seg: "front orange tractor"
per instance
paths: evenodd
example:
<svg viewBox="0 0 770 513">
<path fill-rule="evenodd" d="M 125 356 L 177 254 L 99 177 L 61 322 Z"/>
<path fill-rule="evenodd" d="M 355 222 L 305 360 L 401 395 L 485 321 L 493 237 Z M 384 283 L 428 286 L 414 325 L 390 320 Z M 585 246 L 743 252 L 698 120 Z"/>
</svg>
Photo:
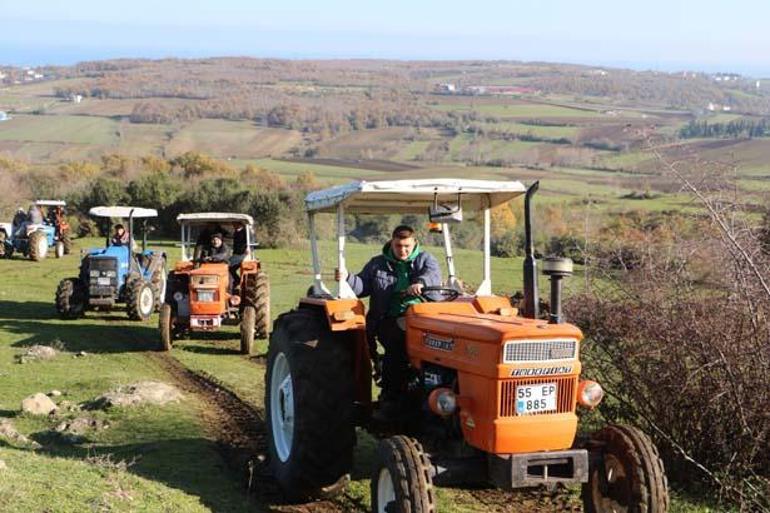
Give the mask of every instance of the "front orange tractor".
<svg viewBox="0 0 770 513">
<path fill-rule="evenodd" d="M 250 354 L 255 337 L 266 338 L 270 328 L 270 298 L 268 277 L 263 271 L 259 260 L 253 258 L 251 238 L 253 223 L 251 216 L 244 214 L 218 213 L 197 213 L 193 214 L 180 214 L 177 219 L 182 228 L 182 258 L 169 274 L 164 303 L 161 307 L 159 323 L 161 346 L 162 350 L 170 350 L 174 339 L 192 332 L 208 332 L 218 330 L 224 323 L 240 323 L 241 353 Z M 229 233 L 227 227 L 231 227 L 235 253 L 225 261 L 216 261 L 204 256 L 201 248 L 208 244 L 211 233 Z"/>
<path fill-rule="evenodd" d="M 585 511 L 665 513 L 668 507 L 668 492 L 663 465 L 651 440 L 636 428 L 611 424 L 585 439 L 578 437 L 577 407 L 595 408 L 604 396 L 599 383 L 581 379 L 580 347 L 583 337 L 579 328 L 563 322 L 561 311 L 561 280 L 572 273 L 572 261 L 554 257 L 538 262 L 551 280 L 551 307 L 548 320 L 539 319 L 536 266 L 532 244 L 530 204 L 538 184 L 527 189 L 519 182 L 437 179 L 354 183 L 309 194 L 307 198 L 315 280 L 310 294 L 293 310 L 279 316 L 271 336 L 266 379 L 266 404 L 271 468 L 286 494 L 294 500 L 305 500 L 342 490 L 352 465 L 356 425 L 382 437 L 371 482 L 372 512 L 419 513 L 436 511 L 434 486 L 489 485 L 510 490 L 529 486 L 582 483 Z M 333 293 L 323 282 L 313 226 L 316 213 L 336 212 L 338 224 L 338 268 L 346 275 L 344 212 L 360 214 L 401 213 L 429 213 L 429 220 L 441 224 L 448 276 L 442 286 L 423 288 L 423 302 L 410 306 L 403 319 L 410 374 L 404 400 L 408 412 L 393 419 L 383 418 L 379 403 L 372 401 L 372 376 L 378 360 L 366 330 L 365 306 L 344 279 Z M 521 312 L 505 297 L 492 294 L 490 252 L 490 209 L 525 193 L 527 256 L 525 260 L 525 301 Z M 482 280 L 475 292 L 466 292 L 455 272 L 449 224 L 461 221 L 463 208 L 481 211 L 484 228 Z"/>
</svg>

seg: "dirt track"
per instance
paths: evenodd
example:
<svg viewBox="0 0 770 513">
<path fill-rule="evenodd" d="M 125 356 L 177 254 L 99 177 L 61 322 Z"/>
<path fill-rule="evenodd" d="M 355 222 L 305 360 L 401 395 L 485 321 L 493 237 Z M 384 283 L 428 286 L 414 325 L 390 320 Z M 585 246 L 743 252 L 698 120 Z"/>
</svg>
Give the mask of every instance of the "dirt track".
<svg viewBox="0 0 770 513">
<path fill-rule="evenodd" d="M 270 475 L 266 463 L 266 436 L 263 411 L 257 409 L 242 400 L 211 377 L 188 369 L 170 355 L 152 352 L 151 357 L 168 373 L 182 390 L 199 398 L 206 405 L 202 410 L 204 425 L 212 438 L 216 440 L 228 465 L 242 478 L 244 484 L 255 496 L 255 505 L 258 510 L 260 505 L 267 511 L 290 513 L 316 512 L 321 513 L 365 511 L 350 504 L 339 504 L 335 501 L 325 501 L 302 505 L 288 505 L 284 503 L 279 488 Z"/>
<path fill-rule="evenodd" d="M 285 503 L 277 485 L 270 475 L 266 464 L 267 442 L 263 411 L 245 402 L 210 376 L 190 370 L 169 354 L 159 353 L 150 353 L 150 357 L 162 367 L 182 390 L 199 398 L 206 405 L 202 410 L 203 421 L 210 436 L 216 440 L 228 465 L 241 477 L 244 484 L 254 496 L 255 510 L 286 513 L 368 513 L 368 509 L 355 498 L 345 495 L 336 499 L 300 505 L 290 505 Z M 468 498 L 479 505 L 477 511 L 488 513 L 514 513 L 579 512 L 583 509 L 567 491 L 529 490 L 513 493 L 492 489 L 467 490 Z"/>
</svg>

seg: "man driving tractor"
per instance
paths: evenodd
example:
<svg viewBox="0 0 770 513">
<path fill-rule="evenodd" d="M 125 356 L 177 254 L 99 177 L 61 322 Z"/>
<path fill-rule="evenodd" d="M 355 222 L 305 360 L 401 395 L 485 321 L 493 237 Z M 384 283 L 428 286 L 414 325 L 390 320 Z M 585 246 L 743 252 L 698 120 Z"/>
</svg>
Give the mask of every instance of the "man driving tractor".
<svg viewBox="0 0 770 513">
<path fill-rule="evenodd" d="M 206 262 L 221 262 L 228 263 L 231 255 L 231 251 L 223 239 L 223 234 L 219 232 L 211 234 L 209 245 L 202 248 L 200 252 L 200 260 Z"/>
<path fill-rule="evenodd" d="M 384 418 L 398 413 L 407 378 L 408 362 L 406 352 L 403 316 L 410 304 L 420 302 L 423 288 L 441 286 L 441 269 L 435 257 L 421 248 L 416 238 L 414 228 L 400 224 L 392 233 L 391 239 L 383 248 L 382 253 L 372 258 L 359 273 L 347 276 L 346 280 L 358 297 L 370 296 L 370 307 L 366 318 L 367 337 L 373 350 L 375 337 L 383 345 L 385 352 L 382 362 L 382 393 L 380 399 L 380 413 Z M 337 271 L 337 281 L 342 278 Z"/>
</svg>

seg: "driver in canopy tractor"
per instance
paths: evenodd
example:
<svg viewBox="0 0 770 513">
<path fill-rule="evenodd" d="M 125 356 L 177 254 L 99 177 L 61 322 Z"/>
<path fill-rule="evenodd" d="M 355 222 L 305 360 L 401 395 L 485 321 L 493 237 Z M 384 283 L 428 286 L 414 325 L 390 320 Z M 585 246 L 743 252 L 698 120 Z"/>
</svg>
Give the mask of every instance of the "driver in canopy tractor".
<svg viewBox="0 0 770 513">
<path fill-rule="evenodd" d="M 231 255 L 231 251 L 223 239 L 223 233 L 216 232 L 210 236 L 210 244 L 202 249 L 200 253 L 200 260 L 204 262 L 221 263 L 228 263 Z"/>
<path fill-rule="evenodd" d="M 383 248 L 382 253 L 372 258 L 358 274 L 347 275 L 346 280 L 358 297 L 370 296 L 370 307 L 366 318 L 367 336 L 374 355 L 375 337 L 382 344 L 385 350 L 382 366 L 382 389 L 379 413 L 383 418 L 395 417 L 402 409 L 402 400 L 408 379 L 408 363 L 405 344 L 405 325 L 403 316 L 410 305 L 422 301 L 421 297 L 424 287 L 439 287 L 442 281 L 439 264 L 433 256 L 421 248 L 416 238 L 414 229 L 402 224 L 393 230 L 391 239 Z M 344 278 L 338 270 L 334 277 L 338 281 Z"/>
</svg>

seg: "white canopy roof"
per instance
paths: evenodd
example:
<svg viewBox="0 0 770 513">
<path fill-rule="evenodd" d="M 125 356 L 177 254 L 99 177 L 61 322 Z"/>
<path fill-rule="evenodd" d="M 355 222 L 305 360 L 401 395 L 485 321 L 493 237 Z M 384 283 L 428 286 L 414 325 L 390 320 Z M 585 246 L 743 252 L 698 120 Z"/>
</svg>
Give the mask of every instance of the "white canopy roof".
<svg viewBox="0 0 770 513">
<path fill-rule="evenodd" d="M 180 223 L 185 224 L 203 224 L 212 222 L 231 223 L 243 223 L 250 226 L 253 225 L 253 217 L 247 214 L 235 213 L 209 212 L 204 213 L 195 213 L 179 214 L 176 219 Z"/>
<path fill-rule="evenodd" d="M 158 215 L 156 209 L 151 209 L 138 207 L 124 206 L 98 206 L 90 209 L 89 214 L 96 217 L 119 218 L 129 218 L 132 214 L 134 218 L 144 218 L 157 217 Z"/>
<path fill-rule="evenodd" d="M 39 206 L 66 206 L 66 202 L 62 200 L 37 200 L 36 199 L 35 204 Z"/>
<path fill-rule="evenodd" d="M 312 192 L 305 198 L 306 210 L 310 212 L 334 212 L 338 204 L 342 203 L 348 213 L 378 214 L 397 213 L 425 213 L 433 202 L 435 193 L 439 194 L 439 201 L 455 200 L 458 193 L 462 194 L 463 207 L 470 210 L 479 210 L 488 206 L 492 207 L 506 202 L 524 193 L 527 189 L 520 181 L 502 181 L 438 178 L 433 179 L 376 181 L 374 182 L 360 181 Z"/>
</svg>

